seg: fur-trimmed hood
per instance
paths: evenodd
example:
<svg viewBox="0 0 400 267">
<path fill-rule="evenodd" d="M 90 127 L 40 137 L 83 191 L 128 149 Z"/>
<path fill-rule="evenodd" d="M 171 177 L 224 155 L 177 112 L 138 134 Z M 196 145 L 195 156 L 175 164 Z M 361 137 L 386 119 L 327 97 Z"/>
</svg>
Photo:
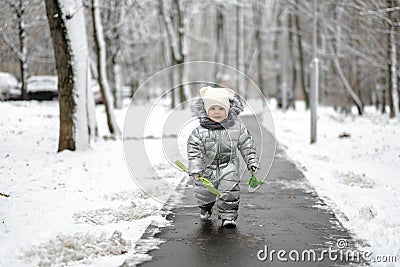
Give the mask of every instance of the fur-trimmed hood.
<svg viewBox="0 0 400 267">
<path fill-rule="evenodd" d="M 231 101 L 230 99 L 230 106 L 228 116 L 221 123 L 221 125 L 229 125 L 233 123 L 239 115 L 241 111 L 243 111 L 244 107 L 242 101 L 236 93 Z M 208 125 L 210 120 L 207 113 L 204 107 L 203 99 L 199 97 L 199 98 L 195 100 L 193 105 L 191 106 L 191 110 L 195 117 L 196 117 L 200 120 L 200 124 L 204 126 L 203 124 L 208 121 Z M 218 123 L 213 122 L 217 125 Z"/>
</svg>

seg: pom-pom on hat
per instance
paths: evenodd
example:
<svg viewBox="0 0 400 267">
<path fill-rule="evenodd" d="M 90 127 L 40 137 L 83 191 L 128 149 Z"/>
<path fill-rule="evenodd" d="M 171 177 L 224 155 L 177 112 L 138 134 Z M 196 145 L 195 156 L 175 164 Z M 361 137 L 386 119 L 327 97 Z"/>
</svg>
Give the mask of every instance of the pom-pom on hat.
<svg viewBox="0 0 400 267">
<path fill-rule="evenodd" d="M 209 108 L 214 105 L 218 105 L 223 107 L 225 110 L 227 115 L 228 115 L 230 106 L 230 104 L 229 100 L 232 100 L 235 94 L 236 93 L 232 90 L 228 88 L 216 88 L 208 86 L 206 87 L 202 87 L 200 90 L 200 95 L 203 101 L 205 110 L 208 113 Z"/>
</svg>

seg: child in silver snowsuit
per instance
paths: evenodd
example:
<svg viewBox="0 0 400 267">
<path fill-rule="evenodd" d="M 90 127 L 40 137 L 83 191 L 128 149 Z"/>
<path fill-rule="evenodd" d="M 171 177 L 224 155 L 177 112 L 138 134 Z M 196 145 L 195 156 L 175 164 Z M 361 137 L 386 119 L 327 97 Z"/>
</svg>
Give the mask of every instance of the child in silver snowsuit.
<svg viewBox="0 0 400 267">
<path fill-rule="evenodd" d="M 203 87 L 200 90 L 201 99 L 200 97 L 191 108 L 196 117 L 200 120 L 200 126 L 193 130 L 188 140 L 187 146 L 189 169 L 189 174 L 195 179 L 195 195 L 201 210 L 201 219 L 207 219 L 211 214 L 212 208 L 216 202 L 219 213 L 219 218 L 222 219 L 222 225 L 228 227 L 235 227 L 238 213 L 240 195 L 239 180 L 239 159 L 236 153 L 238 148 L 249 170 L 258 168 L 258 158 L 256 152 L 256 148 L 252 137 L 244 125 L 237 118 L 240 112 L 243 111 L 243 105 L 238 95 L 228 88 L 223 88 Z M 211 181 L 215 187 L 222 193 L 222 196 L 216 200 L 216 196 L 206 189 L 198 179 L 199 174 Z"/>
</svg>

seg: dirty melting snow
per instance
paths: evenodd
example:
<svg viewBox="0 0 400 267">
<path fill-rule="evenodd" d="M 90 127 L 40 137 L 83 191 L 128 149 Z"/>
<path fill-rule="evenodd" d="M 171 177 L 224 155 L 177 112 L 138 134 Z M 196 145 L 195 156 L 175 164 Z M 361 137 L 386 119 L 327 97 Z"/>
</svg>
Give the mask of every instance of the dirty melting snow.
<svg viewBox="0 0 400 267">
<path fill-rule="evenodd" d="M 77 233 L 70 235 L 58 234 L 55 239 L 52 239 L 39 245 L 31 247 L 23 253 L 23 258 L 34 259 L 39 257 L 38 266 L 50 266 L 55 264 L 66 265 L 70 262 L 79 261 L 82 263 L 90 263 L 90 258 L 101 256 L 116 255 L 126 254 L 131 247 L 131 243 L 122 238 L 122 234 L 120 231 L 116 231 L 108 238 L 104 232 L 98 236 L 87 233 Z"/>
</svg>

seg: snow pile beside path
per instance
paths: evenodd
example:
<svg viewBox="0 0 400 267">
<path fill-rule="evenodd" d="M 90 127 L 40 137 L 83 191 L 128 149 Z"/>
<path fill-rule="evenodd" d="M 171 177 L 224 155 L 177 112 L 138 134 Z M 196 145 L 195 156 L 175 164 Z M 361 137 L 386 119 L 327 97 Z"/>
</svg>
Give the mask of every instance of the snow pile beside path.
<svg viewBox="0 0 400 267">
<path fill-rule="evenodd" d="M 338 217 L 344 225 L 355 233 L 358 237 L 367 241 L 370 245 L 374 256 L 381 255 L 395 255 L 400 261 L 400 181 L 399 177 L 400 169 L 400 123 L 398 119 L 389 119 L 387 114 L 382 115 L 372 107 L 366 107 L 364 116 L 338 114 L 331 108 L 318 106 L 317 143 L 310 145 L 310 113 L 304 109 L 304 103 L 298 102 L 296 111 L 290 110 L 284 112 L 273 108 L 273 114 L 277 139 L 285 149 L 289 157 L 292 158 L 323 199 L 335 209 Z M 271 105 L 276 108 L 275 103 Z"/>
<path fill-rule="evenodd" d="M 122 233 L 119 231 L 115 231 L 108 239 L 105 232 L 97 236 L 87 233 L 76 233 L 73 235 L 62 235 L 64 234 L 57 235 L 55 239 L 52 239 L 45 243 L 35 246 L 24 252 L 23 258 L 27 258 L 32 260 L 37 259 L 39 260 L 37 264 L 39 266 L 53 266 L 51 265 L 65 266 L 72 262 L 81 261 L 80 263 L 90 263 L 89 259 L 95 257 L 111 255 L 118 255 L 125 254 L 131 248 L 131 244 L 122 237 Z"/>
<path fill-rule="evenodd" d="M 150 216 L 158 215 L 162 215 L 160 211 L 159 212 L 160 207 L 156 205 L 152 205 L 144 201 L 136 200 L 138 201 L 133 201 L 128 205 L 120 205 L 117 209 L 111 208 L 104 208 L 88 211 L 84 211 L 73 214 L 76 223 L 88 223 L 98 225 L 104 225 L 112 223 L 117 223 L 121 221 L 133 221 L 141 219 Z"/>
</svg>

